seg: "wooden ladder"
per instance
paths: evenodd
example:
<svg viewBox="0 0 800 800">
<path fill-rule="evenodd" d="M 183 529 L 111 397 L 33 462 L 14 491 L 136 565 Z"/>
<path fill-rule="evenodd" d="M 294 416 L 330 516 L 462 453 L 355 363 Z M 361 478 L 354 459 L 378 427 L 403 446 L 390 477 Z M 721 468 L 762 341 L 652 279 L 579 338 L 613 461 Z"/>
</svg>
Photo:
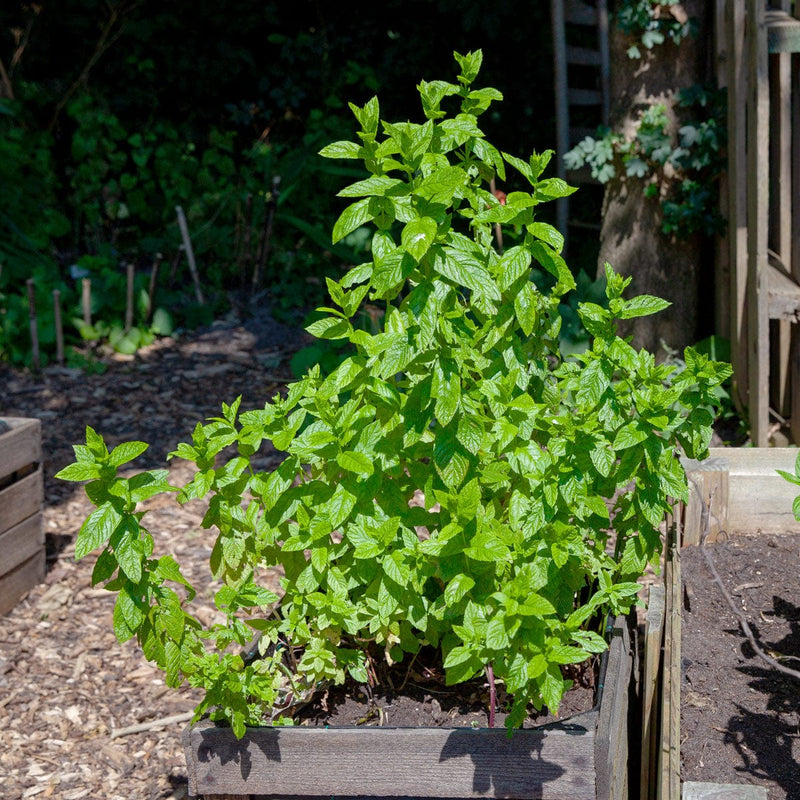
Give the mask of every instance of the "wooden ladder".
<svg viewBox="0 0 800 800">
<path fill-rule="evenodd" d="M 588 136 L 595 136 L 598 125 L 608 125 L 610 100 L 610 65 L 607 0 L 551 0 L 551 12 L 553 37 L 557 139 L 557 176 L 576 184 L 593 182 L 587 171 L 567 173 L 563 160 L 564 154 L 576 144 Z M 557 201 L 557 227 L 567 240 L 569 221 L 569 198 L 562 198 Z M 572 225 L 581 225 L 576 220 Z"/>
<path fill-rule="evenodd" d="M 800 322 L 800 61 L 800 20 L 789 15 L 789 0 L 780 0 L 776 8 L 767 8 L 764 0 L 747 0 L 746 7 L 736 0 L 727 0 L 726 19 L 728 37 L 729 225 L 728 233 L 731 276 L 731 348 L 736 392 L 742 404 L 747 406 L 753 445 L 768 446 L 770 438 L 770 411 L 777 420 L 789 416 L 793 441 L 800 444 L 800 329 L 791 323 Z"/>
</svg>

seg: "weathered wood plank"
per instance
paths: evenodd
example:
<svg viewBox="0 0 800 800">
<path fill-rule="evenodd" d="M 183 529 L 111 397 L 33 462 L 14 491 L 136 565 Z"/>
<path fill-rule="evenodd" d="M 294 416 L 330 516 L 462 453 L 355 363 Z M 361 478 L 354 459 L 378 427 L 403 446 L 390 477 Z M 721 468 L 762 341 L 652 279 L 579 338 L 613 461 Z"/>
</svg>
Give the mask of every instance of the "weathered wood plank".
<svg viewBox="0 0 800 800">
<path fill-rule="evenodd" d="M 35 514 L 7 531 L 0 534 L 0 577 L 11 571 L 43 549 L 44 545 L 41 514 Z"/>
<path fill-rule="evenodd" d="M 595 759 L 597 796 L 598 800 L 627 800 L 628 740 L 628 692 L 632 663 L 629 631 L 626 622 L 618 620 L 612 632 L 603 684 L 603 693 L 607 687 L 612 694 L 601 702 L 597 725 Z"/>
<path fill-rule="evenodd" d="M 668 531 L 665 566 L 665 615 L 664 662 L 661 700 L 662 716 L 659 755 L 659 774 L 656 796 L 659 800 L 674 800 L 680 794 L 680 670 L 681 648 L 681 582 L 679 552 L 680 532 L 674 527 Z"/>
<path fill-rule="evenodd" d="M 752 78 L 748 93 L 747 140 L 750 144 L 747 151 L 748 284 L 747 289 L 749 355 L 750 359 L 748 372 L 750 429 L 753 442 L 757 447 L 767 447 L 769 435 L 769 321 L 767 275 L 767 238 L 769 191 L 769 105 L 768 60 L 763 2 L 749 2 L 748 6 L 747 29 L 747 53 L 749 73 Z"/>
<path fill-rule="evenodd" d="M 39 419 L 17 418 L 4 418 L 3 421 L 10 426 L 11 430 L 0 435 L 0 481 L 16 471 L 28 465 L 41 461 L 41 423 Z"/>
<path fill-rule="evenodd" d="M 42 549 L 28 560 L 0 578 L 0 616 L 11 610 L 32 587 L 44 580 L 45 572 L 45 553 Z"/>
<path fill-rule="evenodd" d="M 35 472 L 10 485 L 4 489 L 0 489 L 0 532 L 6 531 L 23 520 L 40 511 L 42 504 L 42 470 L 40 466 Z"/>
<path fill-rule="evenodd" d="M 685 782 L 683 786 L 682 800 L 767 800 L 768 795 L 765 787 L 761 786 L 730 784 L 720 784 L 701 782 Z"/>
<path fill-rule="evenodd" d="M 729 485 L 729 462 L 725 456 L 714 456 L 702 461 L 686 460 L 684 464 L 689 480 L 689 502 L 685 508 L 685 515 L 681 541 L 681 546 L 690 545 L 698 545 L 703 534 L 706 522 L 703 518 L 703 503 L 708 509 L 708 541 L 716 541 L 728 529 Z"/>
<path fill-rule="evenodd" d="M 727 0 L 726 18 L 728 23 L 726 28 L 727 44 L 726 56 L 728 92 L 727 132 L 728 136 L 728 225 L 730 309 L 729 335 L 731 342 L 731 358 L 734 369 L 733 384 L 733 399 L 738 409 L 743 412 L 747 405 L 748 383 L 748 324 L 746 310 L 747 276 L 747 236 L 746 117 L 745 111 L 748 94 L 748 81 L 747 60 L 744 56 L 745 5 L 738 0 Z"/>
<path fill-rule="evenodd" d="M 650 800 L 655 797 L 655 779 L 657 762 L 658 704 L 656 700 L 659 680 L 664 629 L 665 607 L 665 590 L 663 585 L 651 585 L 649 590 L 648 607 L 645 619 L 642 697 L 641 771 L 640 776 L 641 800 Z"/>
<path fill-rule="evenodd" d="M 794 517 L 792 511 L 792 503 L 798 492 L 797 487 L 784 480 L 775 470 L 781 469 L 794 474 L 795 460 L 800 452 L 799 448 L 710 448 L 710 458 L 727 458 L 728 469 L 727 533 L 731 535 L 739 533 L 800 533 L 800 525 Z"/>
<path fill-rule="evenodd" d="M 765 21 L 767 29 L 767 44 L 769 53 L 795 53 L 800 52 L 800 20 L 794 18 L 785 11 L 776 9 L 768 9 L 765 14 Z"/>
<path fill-rule="evenodd" d="M 568 23 L 590 26 L 597 25 L 598 19 L 596 7 L 580 0 L 564 0 L 563 5 L 565 18 Z"/>
<path fill-rule="evenodd" d="M 189 730 L 186 746 L 198 756 L 189 763 L 190 795 L 223 794 L 275 794 L 283 797 L 325 795 L 388 797 L 400 795 L 451 798 L 488 797 L 595 800 L 595 790 L 593 725 L 597 714 L 587 714 L 585 723 L 565 723 L 555 730 L 523 730 L 509 739 L 504 729 L 480 729 L 296 728 L 252 729 L 238 743 L 229 730 L 202 723 Z"/>
</svg>

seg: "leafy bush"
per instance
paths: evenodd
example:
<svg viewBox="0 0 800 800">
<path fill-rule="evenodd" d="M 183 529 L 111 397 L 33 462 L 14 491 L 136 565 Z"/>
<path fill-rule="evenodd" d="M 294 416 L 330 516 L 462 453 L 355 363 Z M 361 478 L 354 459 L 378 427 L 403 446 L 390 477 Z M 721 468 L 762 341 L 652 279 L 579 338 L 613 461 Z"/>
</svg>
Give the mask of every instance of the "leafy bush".
<svg viewBox="0 0 800 800">
<path fill-rule="evenodd" d="M 146 656 L 164 669 L 170 687 L 187 680 L 207 692 L 196 712 L 228 720 L 239 737 L 246 727 L 289 716 L 292 699 L 307 697 L 324 681 L 371 680 L 375 658 L 398 662 L 426 645 L 439 648 L 449 684 L 464 682 L 484 671 L 512 696 L 508 727 L 520 725 L 530 705 L 556 710 L 567 685 L 561 666 L 583 661 L 604 649 L 605 616 L 629 611 L 639 588 L 637 579 L 660 552 L 659 526 L 672 497 L 686 497 L 686 480 L 677 451 L 701 458 L 710 440 L 714 389 L 730 371 L 688 348 L 683 371 L 667 384 L 673 370 L 616 336 L 616 321 L 659 311 L 667 304 L 653 296 L 623 297 L 628 281 L 606 268 L 607 308 L 587 301 L 577 311 L 594 339 L 588 351 L 565 361 L 559 347 L 561 298 L 576 285 L 560 253 L 563 238 L 555 228 L 537 219 L 538 206 L 574 191 L 559 179 L 542 177 L 552 153 L 534 154 L 526 161 L 498 150 L 484 138 L 477 118 L 502 96 L 495 88 L 472 89 L 482 62 L 481 51 L 455 56 L 461 70 L 456 84 L 438 80 L 418 85 L 426 122 L 382 123 L 377 98 L 352 109 L 360 125 L 358 140 L 330 143 L 321 155 L 363 162 L 370 175 L 338 192 L 350 201 L 333 228 L 334 243 L 366 224 L 374 225 L 370 260 L 327 284 L 332 302 L 308 329 L 323 340 L 348 340 L 356 350 L 324 379 L 317 366 L 260 410 L 240 411 L 238 399 L 204 424 L 172 454 L 197 464 L 197 473 L 178 493 L 179 502 L 210 497 L 204 525 L 220 531 L 210 559 L 212 575 L 223 584 L 214 598 L 227 623 L 205 627 L 189 611 L 194 593 L 171 555 L 157 557 L 137 503 L 170 488 L 165 470 L 119 478 L 117 469 L 145 450 L 146 443 L 123 443 L 110 452 L 93 428 L 60 478 L 90 481 L 85 489 L 97 508 L 83 524 L 76 543 L 77 559 L 101 548 L 91 579 L 117 593 L 113 626 L 121 642 L 136 636 Z M 487 184 L 511 167 L 530 185 L 500 203 Z M 250 460 L 266 440 L 287 457 L 273 472 L 254 472 Z M 377 332 L 352 323 L 366 298 L 386 308 Z M 493 248 L 496 223 L 521 227 L 522 241 L 501 255 Z M 282 598 L 260 586 L 260 574 L 280 567 Z M 255 630 L 261 634 L 256 660 L 242 658 Z M 552 276 L 547 289 L 530 281 L 534 266 Z M 425 506 L 412 503 L 419 490 Z"/>
</svg>

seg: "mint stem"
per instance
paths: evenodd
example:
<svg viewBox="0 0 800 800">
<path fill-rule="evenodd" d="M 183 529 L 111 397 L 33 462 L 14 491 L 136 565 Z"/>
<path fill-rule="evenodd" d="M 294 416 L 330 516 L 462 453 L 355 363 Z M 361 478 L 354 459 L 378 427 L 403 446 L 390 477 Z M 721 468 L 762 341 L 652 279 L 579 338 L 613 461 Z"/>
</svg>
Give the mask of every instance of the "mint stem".
<svg viewBox="0 0 800 800">
<path fill-rule="evenodd" d="M 488 681 L 490 698 L 489 703 L 489 715 L 488 728 L 495 728 L 496 692 L 496 687 L 492 664 L 486 664 L 486 673 Z"/>
</svg>

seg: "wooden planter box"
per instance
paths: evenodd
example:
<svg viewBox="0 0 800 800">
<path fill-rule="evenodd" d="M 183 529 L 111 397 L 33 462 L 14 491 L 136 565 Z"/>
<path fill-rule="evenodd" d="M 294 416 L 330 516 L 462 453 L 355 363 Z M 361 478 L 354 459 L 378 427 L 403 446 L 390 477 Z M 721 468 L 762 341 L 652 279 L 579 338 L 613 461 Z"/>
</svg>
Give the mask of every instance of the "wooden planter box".
<svg viewBox="0 0 800 800">
<path fill-rule="evenodd" d="M 43 491 L 41 456 L 41 425 L 38 419 L 7 418 L 3 420 L 11 429 L 0 434 L 0 614 L 8 613 L 28 590 L 44 579 L 45 569 L 44 539 L 41 514 Z"/>
<path fill-rule="evenodd" d="M 338 797 L 497 798 L 559 800 L 625 800 L 627 796 L 628 737 L 628 695 L 632 660 L 627 622 L 617 618 L 605 664 L 600 698 L 594 709 L 554 724 L 516 731 L 510 739 L 504 729 L 358 727 L 354 728 L 250 728 L 242 740 L 236 740 L 230 729 L 205 721 L 186 729 L 183 737 L 188 769 L 190 798 L 253 798 L 267 794 L 283 798 Z"/>
<path fill-rule="evenodd" d="M 691 480 L 689 504 L 676 506 L 674 517 L 668 524 L 663 585 L 654 587 L 650 594 L 656 598 L 646 620 L 643 689 L 644 719 L 642 754 L 641 800 L 693 800 L 703 798 L 758 800 L 767 796 L 765 788 L 756 786 L 687 782 L 681 785 L 681 618 L 682 590 L 680 552 L 682 547 L 698 545 L 708 524 L 707 543 L 716 542 L 722 537 L 759 533 L 771 534 L 800 533 L 800 525 L 792 514 L 792 503 L 799 490 L 776 473 L 781 469 L 793 474 L 795 461 L 800 450 L 796 448 L 711 448 L 709 458 L 702 462 L 687 461 L 685 465 Z"/>
</svg>

